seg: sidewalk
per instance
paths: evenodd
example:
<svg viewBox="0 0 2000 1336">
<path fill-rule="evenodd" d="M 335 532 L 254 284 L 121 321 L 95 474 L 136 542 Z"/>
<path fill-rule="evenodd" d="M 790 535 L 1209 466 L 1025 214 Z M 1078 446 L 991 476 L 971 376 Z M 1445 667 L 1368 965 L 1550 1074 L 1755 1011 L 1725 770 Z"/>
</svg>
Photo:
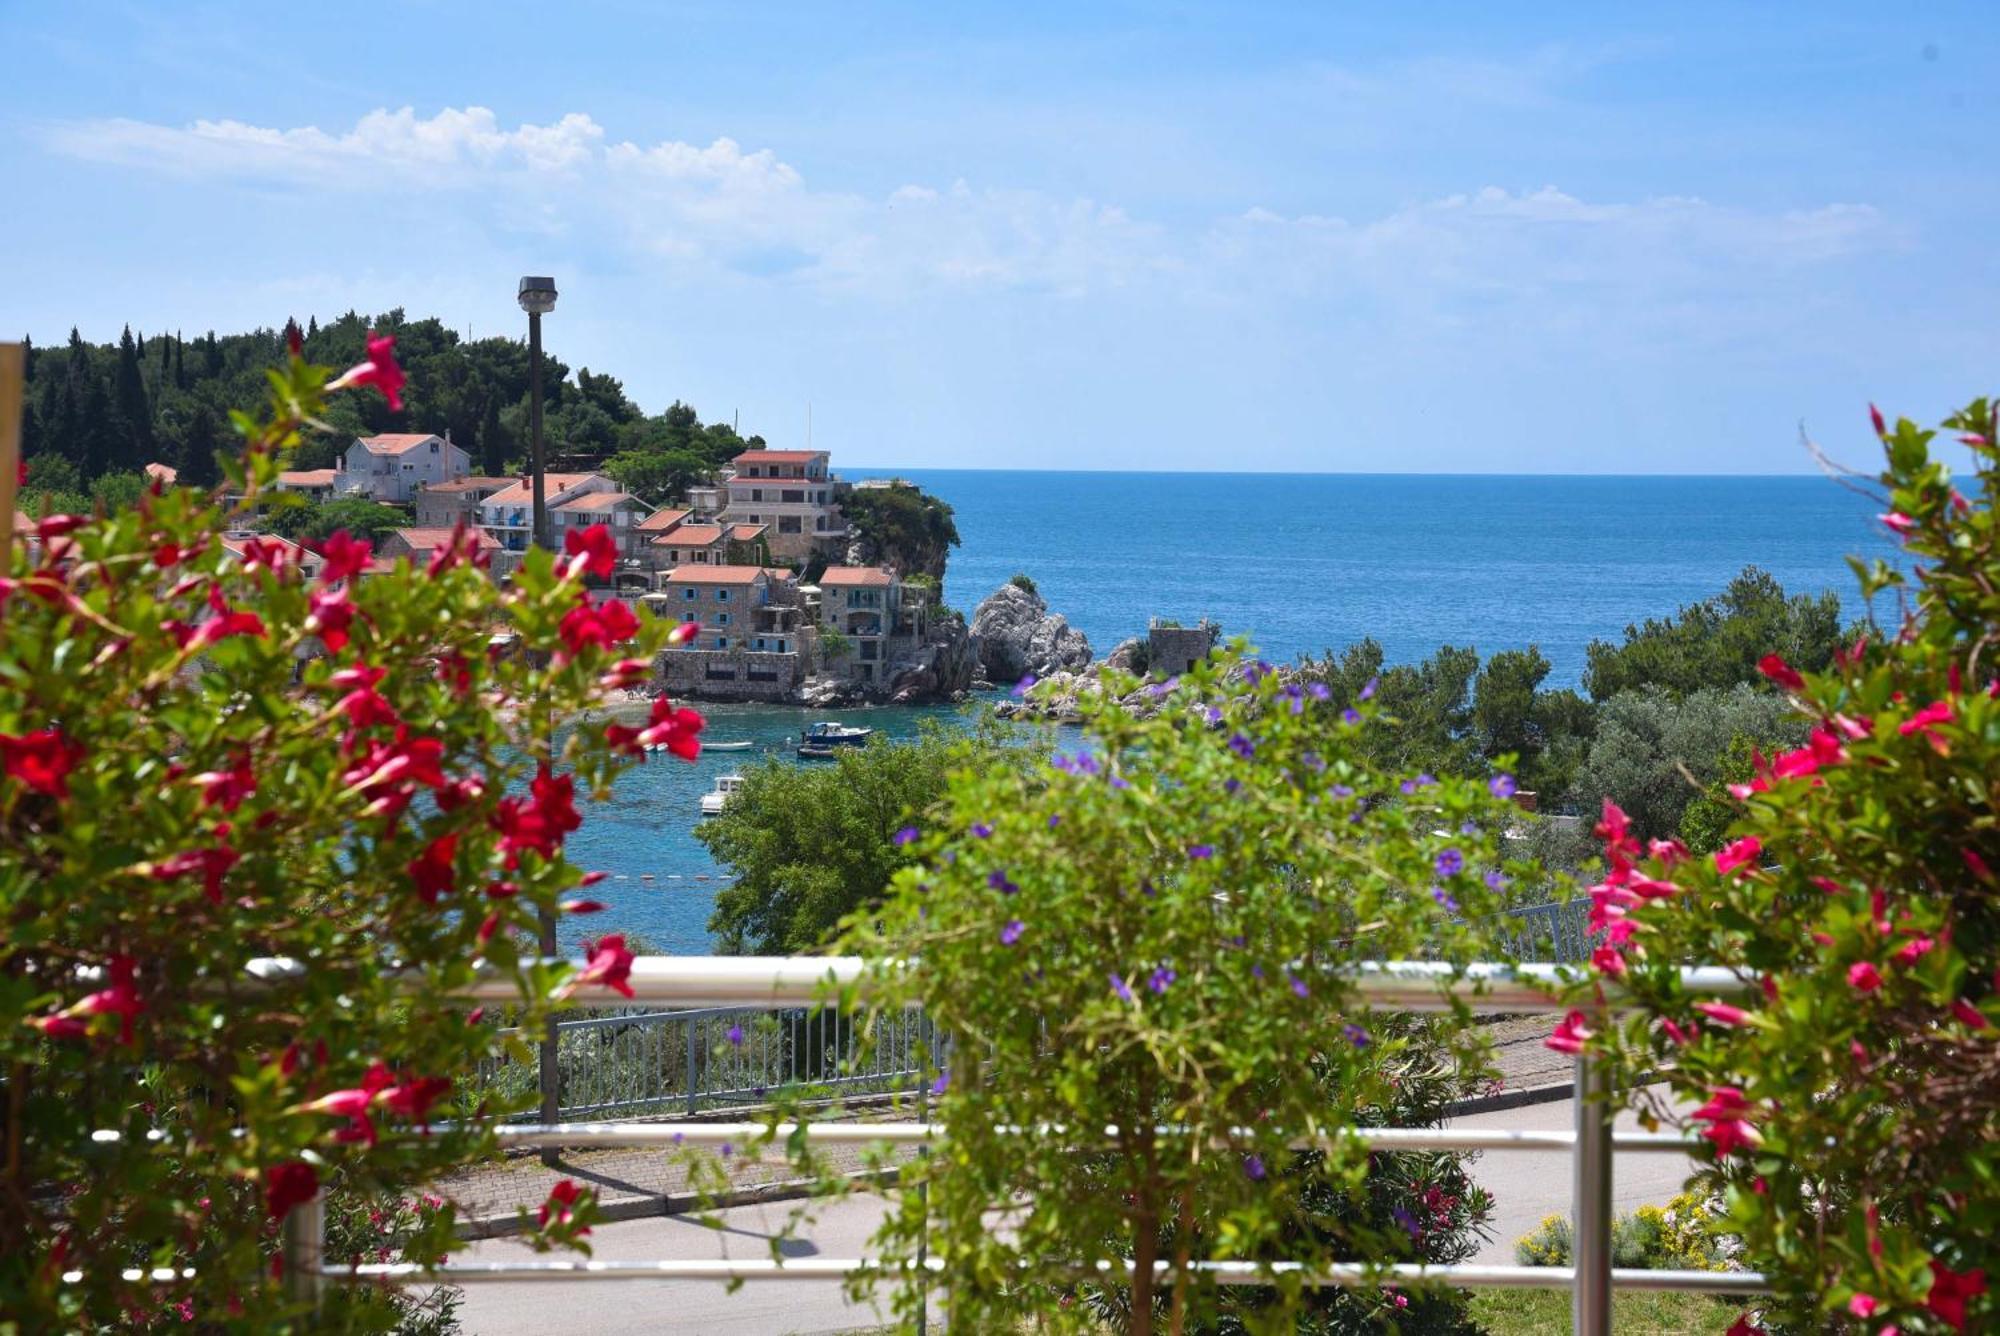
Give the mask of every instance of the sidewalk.
<svg viewBox="0 0 2000 1336">
<path fill-rule="evenodd" d="M 559 1180 L 568 1177 L 596 1190 L 606 1219 L 627 1220 L 699 1210 L 704 1202 L 689 1180 L 688 1154 L 648 1150 L 565 1151 L 554 1168 L 543 1165 L 538 1156 L 525 1154 L 478 1166 L 439 1183 L 435 1190 L 457 1204 L 462 1227 L 469 1237 L 486 1237 L 516 1231 L 520 1209 L 535 1210 Z M 1568 1097 L 1572 1060 L 1542 1046 L 1553 1024 L 1551 1016 L 1493 1018 L 1488 1024 L 1501 1083 L 1495 1094 L 1468 1101 L 1458 1111 L 1469 1114 Z M 724 1162 L 732 1187 L 713 1204 L 726 1207 L 802 1196 L 797 1172 L 778 1145 L 764 1162 L 733 1154 Z M 866 1169 L 866 1151 L 860 1146 L 824 1146 L 817 1152 L 828 1171 L 851 1175 Z M 877 1108 L 850 1117 L 878 1121 L 914 1118 L 914 1113 Z M 738 1113 L 733 1119 L 756 1122 L 755 1113 Z M 900 1149 L 898 1159 L 915 1151 Z"/>
</svg>

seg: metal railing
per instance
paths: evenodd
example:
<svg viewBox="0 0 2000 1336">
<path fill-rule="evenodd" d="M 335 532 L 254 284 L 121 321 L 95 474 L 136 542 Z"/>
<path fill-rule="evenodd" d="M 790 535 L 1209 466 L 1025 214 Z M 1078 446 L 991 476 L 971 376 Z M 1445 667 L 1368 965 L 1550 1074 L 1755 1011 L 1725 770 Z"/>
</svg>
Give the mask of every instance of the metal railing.
<svg viewBox="0 0 2000 1336">
<path fill-rule="evenodd" d="M 751 1007 L 663 1011 L 625 1007 L 604 1014 L 558 1021 L 551 1079 L 557 1095 L 558 1120 L 658 1116 L 667 1112 L 697 1113 L 764 1102 L 772 1093 L 823 1089 L 827 1095 L 887 1094 L 913 1089 L 922 1075 L 918 1055 L 942 1041 L 922 1017 L 885 1032 L 879 1023 L 871 1044 L 863 1046 L 851 1016 L 793 1008 L 773 1013 Z M 1514 958 L 1573 964 L 1587 958 L 1593 945 L 1587 926 L 1587 899 L 1507 910 L 1490 921 Z M 537 1070 L 501 1057 L 484 1067 L 480 1078 L 502 1095 L 536 1087 Z"/>
<path fill-rule="evenodd" d="M 553 1059 L 559 1118 L 647 1117 L 677 1111 L 691 1117 L 705 1110 L 763 1103 L 773 1095 L 843 1097 L 891 1093 L 912 1088 L 921 1074 L 920 1053 L 938 1053 L 943 1040 L 919 1013 L 882 1019 L 865 1045 L 855 1017 L 833 1010 L 722 1008 L 665 1011 L 621 1009 L 613 1013 L 558 1021 Z M 526 1092 L 537 1087 L 540 1052 L 533 1064 L 498 1058 L 480 1073 L 484 1084 L 501 1094 Z"/>
<path fill-rule="evenodd" d="M 1614 1134 L 1606 1073 L 1585 1054 L 1576 1059 L 1574 1130 L 1517 1132 L 1449 1129 L 1348 1129 L 1335 1136 L 1376 1150 L 1474 1151 L 1499 1149 L 1570 1153 L 1572 1161 L 1572 1267 L 1336 1263 L 1319 1265 L 1218 1260 L 1191 1264 L 1216 1284 L 1265 1285 L 1280 1274 L 1311 1286 L 1369 1286 L 1387 1283 L 1572 1289 L 1574 1332 L 1602 1336 L 1610 1331 L 1611 1295 L 1618 1288 L 1731 1293 L 1766 1293 L 1768 1282 L 1761 1273 L 1615 1269 L 1611 1265 L 1613 1153 L 1689 1153 L 1699 1141 L 1673 1134 Z M 862 1272 L 902 1269 L 943 1270 L 933 1258 L 894 1264 L 868 1258 L 743 1259 L 687 1261 L 573 1261 L 328 1265 L 324 1256 L 324 1199 L 318 1198 L 291 1211 L 283 1223 L 283 1274 L 290 1295 L 310 1303 L 333 1283 L 452 1284 L 640 1279 L 757 1280 L 831 1280 Z M 829 985 L 863 981 L 865 964 L 856 958 L 647 957 L 635 961 L 629 981 L 638 1002 L 784 1011 L 814 1004 Z M 1432 962 L 1391 962 L 1353 966 L 1348 973 L 1371 1006 L 1437 1012 L 1462 995 L 1483 1010 L 1556 1013 L 1563 970 L 1551 964 L 1451 966 Z M 764 1130 L 761 1124 L 690 1123 L 529 1125 L 500 1129 L 503 1146 L 600 1148 L 742 1141 Z M 925 1123 L 808 1125 L 803 1135 L 816 1143 L 926 1143 L 944 1133 Z M 1689 992 L 1719 998 L 1744 995 L 1755 986 L 1730 971 L 1700 967 L 1682 972 Z M 467 1000 L 510 1001 L 512 984 L 496 976 L 468 989 Z M 260 962 L 253 972 L 274 979 L 301 969 L 291 962 Z M 1044 1128 L 1024 1131 L 1085 1141 L 1084 1129 Z M 1078 1265 L 1078 1276 L 1116 1277 L 1119 1269 Z M 571 1006 L 625 1006 L 624 1001 L 578 999 Z"/>
</svg>

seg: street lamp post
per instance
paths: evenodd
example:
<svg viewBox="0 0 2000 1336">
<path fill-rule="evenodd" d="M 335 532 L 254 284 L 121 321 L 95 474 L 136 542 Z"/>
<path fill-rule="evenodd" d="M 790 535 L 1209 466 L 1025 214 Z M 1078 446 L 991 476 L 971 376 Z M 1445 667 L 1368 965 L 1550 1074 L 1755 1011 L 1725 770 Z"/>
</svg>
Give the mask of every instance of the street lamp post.
<svg viewBox="0 0 2000 1336">
<path fill-rule="evenodd" d="M 551 546 L 547 529 L 545 495 L 545 461 L 543 427 L 543 399 L 541 379 L 541 317 L 554 309 L 558 293 L 553 278 L 529 276 L 519 279 L 518 302 L 529 317 L 532 498 L 532 543 L 545 548 Z"/>
<path fill-rule="evenodd" d="M 532 521 L 532 543 L 537 547 L 550 548 L 546 518 L 541 335 L 541 317 L 554 309 L 557 291 L 552 277 L 527 276 L 519 279 L 518 302 L 529 318 Z M 560 1098 L 559 1054 L 557 1022 L 551 1017 L 540 1045 L 538 1068 L 542 1124 L 558 1122 Z M 556 920 L 554 914 L 544 909 L 538 916 L 538 945 L 543 959 L 553 958 L 557 950 Z M 544 1164 L 553 1166 L 559 1159 L 555 1148 L 545 1148 L 541 1157 Z"/>
</svg>

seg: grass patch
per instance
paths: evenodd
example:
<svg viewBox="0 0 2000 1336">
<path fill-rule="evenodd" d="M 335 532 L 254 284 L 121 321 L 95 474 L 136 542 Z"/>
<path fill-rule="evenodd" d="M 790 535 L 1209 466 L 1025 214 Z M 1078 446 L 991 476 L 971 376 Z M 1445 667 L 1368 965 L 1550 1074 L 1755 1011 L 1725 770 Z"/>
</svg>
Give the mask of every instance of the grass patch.
<svg viewBox="0 0 2000 1336">
<path fill-rule="evenodd" d="M 1744 1307 L 1742 1299 L 1698 1294 L 1629 1291 L 1614 1294 L 1613 1330 L 1649 1336 L 1723 1336 Z M 1570 1330 L 1571 1294 L 1566 1290 L 1485 1289 L 1474 1291 L 1470 1314 L 1493 1336 L 1538 1336 Z"/>
</svg>

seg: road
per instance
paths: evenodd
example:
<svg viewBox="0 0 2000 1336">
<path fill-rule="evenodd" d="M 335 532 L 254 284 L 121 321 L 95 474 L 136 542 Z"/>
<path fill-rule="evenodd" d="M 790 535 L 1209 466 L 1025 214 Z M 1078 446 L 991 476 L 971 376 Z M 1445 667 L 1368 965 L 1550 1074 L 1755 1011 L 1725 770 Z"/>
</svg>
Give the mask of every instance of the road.
<svg viewBox="0 0 2000 1336">
<path fill-rule="evenodd" d="M 885 1318 L 846 1303 L 836 1281 L 751 1281 L 731 1295 L 721 1283 L 686 1281 L 624 1281 L 468 1286 L 461 1317 L 470 1336 L 540 1336 L 573 1328 L 604 1336 L 678 1332 L 723 1336 L 812 1336 L 888 1325 Z M 597 1259 L 767 1258 L 770 1243 L 795 1203 L 774 1203 L 722 1211 L 725 1228 L 717 1232 L 684 1217 L 662 1217 L 600 1226 L 592 1236 Z M 1490 1239 L 1473 1260 L 1482 1263 L 1513 1263 L 1513 1243 L 1547 1215 L 1569 1211 L 1571 1162 L 1559 1152 L 1487 1152 L 1475 1163 L 1474 1178 L 1497 1199 Z M 853 1257 L 863 1255 L 885 1208 L 880 1198 L 862 1196 L 829 1206 L 810 1229 L 808 1239 L 784 1245 L 786 1257 Z M 1646 1203 L 1663 1203 L 1680 1190 L 1690 1165 L 1677 1155 L 1621 1155 L 1614 1166 L 1614 1209 L 1622 1214 Z M 1563 1101 L 1466 1117 L 1453 1126 L 1553 1131 L 1572 1127 L 1573 1104 Z M 535 1255 L 515 1240 L 503 1238 L 471 1244 L 461 1260 L 527 1260 Z M 1637 1128 L 1628 1114 L 1619 1120 L 1621 1131 Z"/>
</svg>

